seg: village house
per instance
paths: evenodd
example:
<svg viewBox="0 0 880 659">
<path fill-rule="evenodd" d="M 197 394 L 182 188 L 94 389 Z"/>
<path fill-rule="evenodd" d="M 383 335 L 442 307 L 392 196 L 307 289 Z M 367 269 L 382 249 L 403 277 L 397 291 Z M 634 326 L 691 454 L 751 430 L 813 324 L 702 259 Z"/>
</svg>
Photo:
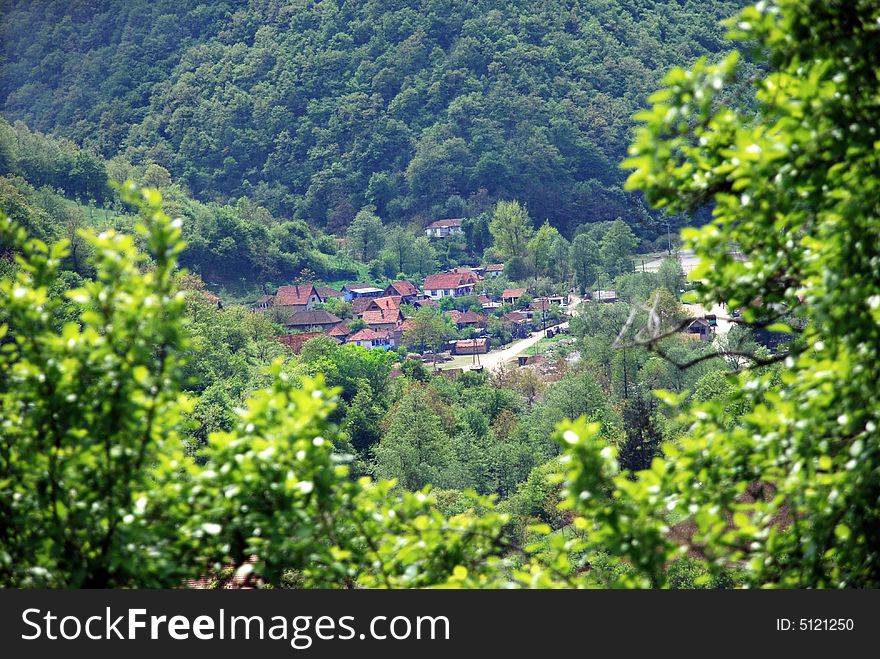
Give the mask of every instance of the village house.
<svg viewBox="0 0 880 659">
<path fill-rule="evenodd" d="M 335 298 L 343 300 L 345 299 L 344 293 L 335 289 L 327 287 L 316 287 L 316 290 L 322 302 L 325 302 L 332 298 Z"/>
<path fill-rule="evenodd" d="M 526 313 L 516 311 L 502 315 L 502 321 L 509 329 L 514 338 L 523 338 L 529 335 L 529 319 Z"/>
<path fill-rule="evenodd" d="M 431 275 L 427 277 L 423 286 L 424 293 L 431 299 L 438 300 L 444 297 L 458 297 L 473 294 L 477 281 L 477 277 L 473 273 L 467 272 L 460 273 L 444 273 Z"/>
<path fill-rule="evenodd" d="M 353 284 L 347 284 L 341 289 L 346 301 L 352 301 L 353 299 L 375 297 L 383 296 L 384 290 L 369 284 L 355 283 Z"/>
<path fill-rule="evenodd" d="M 398 296 L 402 298 L 403 302 L 409 304 L 413 302 L 420 296 L 417 287 L 411 281 L 396 281 L 398 282 L 393 282 L 387 286 L 383 293 L 384 296 Z"/>
<path fill-rule="evenodd" d="M 516 288 L 514 289 L 505 289 L 502 293 L 502 302 L 506 304 L 516 304 L 521 297 L 528 291 L 524 288 Z"/>
<path fill-rule="evenodd" d="M 352 334 L 352 331 L 346 322 L 343 321 L 332 327 L 327 333 L 327 335 L 343 343 L 347 337 Z"/>
<path fill-rule="evenodd" d="M 502 304 L 499 302 L 492 301 L 487 295 L 482 294 L 478 297 L 478 301 L 481 305 L 484 311 L 490 311 L 501 308 Z"/>
<path fill-rule="evenodd" d="M 489 264 L 485 266 L 485 277 L 498 277 L 503 273 L 504 269 L 504 264 Z"/>
<path fill-rule="evenodd" d="M 367 349 L 380 348 L 387 350 L 392 350 L 395 346 L 395 342 L 392 333 L 388 331 L 380 331 L 370 328 L 365 328 L 348 337 L 346 343 L 358 345 Z"/>
<path fill-rule="evenodd" d="M 705 318 L 697 318 L 687 326 L 686 333 L 702 341 L 710 341 L 712 337 L 713 331 L 710 321 Z"/>
<path fill-rule="evenodd" d="M 399 309 L 371 309 L 364 312 L 362 316 L 363 321 L 372 329 L 377 330 L 393 330 L 399 326 L 403 321 L 403 315 Z"/>
<path fill-rule="evenodd" d="M 273 302 L 274 306 L 279 307 L 284 307 L 286 311 L 295 312 L 310 310 L 317 304 L 323 301 L 314 286 L 310 285 L 302 285 L 280 286 L 277 290 Z"/>
<path fill-rule="evenodd" d="M 373 300 L 377 298 L 364 297 L 359 298 L 355 298 L 350 301 L 353 316 L 357 318 L 362 317 L 363 313 L 369 309 L 374 307 Z"/>
<path fill-rule="evenodd" d="M 476 338 L 474 339 L 470 339 L 455 341 L 453 347 L 453 353 L 456 355 L 463 355 L 484 354 L 489 352 L 489 341 L 485 338 Z"/>
<path fill-rule="evenodd" d="M 340 318 L 324 310 L 304 310 L 293 313 L 283 324 L 288 328 L 301 331 L 325 331 L 330 329 L 342 321 Z"/>
<path fill-rule="evenodd" d="M 383 309 L 388 310 L 401 309 L 402 299 L 400 296 L 384 296 L 386 297 L 369 298 L 370 303 L 366 310 L 372 310 Z"/>
<path fill-rule="evenodd" d="M 268 309 L 272 306 L 274 300 L 274 296 L 265 294 L 258 298 L 256 302 L 251 308 L 255 311 L 264 311 Z"/>
<path fill-rule="evenodd" d="M 445 238 L 452 235 L 458 235 L 463 234 L 462 223 L 462 219 L 457 218 L 453 219 L 444 219 L 433 222 L 425 228 L 425 234 L 430 238 Z"/>
<path fill-rule="evenodd" d="M 466 327 L 485 327 L 487 322 L 486 317 L 473 311 L 462 312 L 454 311 L 450 311 L 449 314 L 453 322 L 459 330 L 463 329 Z"/>
<path fill-rule="evenodd" d="M 425 308 L 425 307 L 437 309 L 439 306 L 438 302 L 429 298 L 421 298 L 413 301 L 413 306 L 417 309 Z"/>
</svg>

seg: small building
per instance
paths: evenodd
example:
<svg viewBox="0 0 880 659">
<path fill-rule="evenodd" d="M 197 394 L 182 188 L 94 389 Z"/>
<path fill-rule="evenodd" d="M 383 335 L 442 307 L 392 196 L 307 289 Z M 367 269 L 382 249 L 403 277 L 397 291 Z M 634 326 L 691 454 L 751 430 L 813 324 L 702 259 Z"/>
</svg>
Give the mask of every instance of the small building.
<svg viewBox="0 0 880 659">
<path fill-rule="evenodd" d="M 259 297 L 256 302 L 251 308 L 255 311 L 264 311 L 268 309 L 272 306 L 274 300 L 274 296 L 266 294 Z"/>
<path fill-rule="evenodd" d="M 438 302 L 429 298 L 421 298 L 413 301 L 413 306 L 417 309 L 425 308 L 425 307 L 437 309 L 439 306 Z"/>
<path fill-rule="evenodd" d="M 343 292 L 337 290 L 329 287 L 316 287 L 317 292 L 323 303 L 330 299 L 335 298 L 344 300 L 345 296 Z"/>
<path fill-rule="evenodd" d="M 370 298 L 364 298 L 369 300 L 369 305 L 366 310 L 398 310 L 401 308 L 402 300 L 401 296 L 382 296 L 384 297 Z"/>
<path fill-rule="evenodd" d="M 329 330 L 341 322 L 340 318 L 325 310 L 306 310 L 295 312 L 283 323 L 286 327 L 302 331 L 318 331 L 323 332 Z"/>
<path fill-rule="evenodd" d="M 424 284 L 423 289 L 425 293 L 430 299 L 437 300 L 447 297 L 459 297 L 473 294 L 478 281 L 477 276 L 470 272 L 455 272 L 451 273 L 434 274 L 427 277 Z"/>
<path fill-rule="evenodd" d="M 687 326 L 686 331 L 691 336 L 697 337 L 702 341 L 710 341 L 712 337 L 713 331 L 711 324 L 706 318 L 697 318 Z"/>
<path fill-rule="evenodd" d="M 434 221 L 425 228 L 425 234 L 430 238 L 445 238 L 452 235 L 459 235 L 463 234 L 462 219 L 458 218 L 444 219 Z"/>
<path fill-rule="evenodd" d="M 403 321 L 403 315 L 399 309 L 371 309 L 364 312 L 362 316 L 363 321 L 372 329 L 377 330 L 384 330 L 388 331 L 396 329 Z"/>
<path fill-rule="evenodd" d="M 367 349 L 379 348 L 387 350 L 392 350 L 395 346 L 395 342 L 391 332 L 387 331 L 380 331 L 370 328 L 365 328 L 355 333 L 347 338 L 346 343 L 358 345 Z"/>
<path fill-rule="evenodd" d="M 529 319 L 527 314 L 517 311 L 513 311 L 502 316 L 502 323 L 508 327 L 514 338 L 525 338 L 529 333 Z"/>
<path fill-rule="evenodd" d="M 413 302 L 420 296 L 417 287 L 411 281 L 396 281 L 398 282 L 393 282 L 387 286 L 383 293 L 384 296 L 398 296 L 402 298 L 403 302 L 408 304 Z"/>
<path fill-rule="evenodd" d="M 484 354 L 489 352 L 489 343 L 487 338 L 476 338 L 475 339 L 471 339 L 455 341 L 453 347 L 453 353 L 457 355 L 463 355 Z"/>
<path fill-rule="evenodd" d="M 591 293 L 591 300 L 606 303 L 612 303 L 618 301 L 618 295 L 616 291 L 612 290 L 598 290 Z"/>
<path fill-rule="evenodd" d="M 465 312 L 460 312 L 453 316 L 453 321 L 460 330 L 466 327 L 485 327 L 487 323 L 486 317 L 473 311 L 467 311 Z"/>
<path fill-rule="evenodd" d="M 283 307 L 288 310 L 294 312 L 310 310 L 317 304 L 323 301 L 313 285 L 309 284 L 307 285 L 302 285 L 280 286 L 275 293 L 273 304 L 277 307 Z"/>
<path fill-rule="evenodd" d="M 489 264 L 485 266 L 485 277 L 498 277 L 503 273 L 504 269 L 504 264 Z"/>
<path fill-rule="evenodd" d="M 341 342 L 344 342 L 346 338 L 352 333 L 352 331 L 346 322 L 343 321 L 334 326 L 329 330 L 327 332 L 327 336 L 334 338 Z"/>
<path fill-rule="evenodd" d="M 527 290 L 526 288 L 517 288 L 513 289 L 505 289 L 502 293 L 502 301 L 506 304 L 516 304 L 522 296 L 526 294 Z"/>
<path fill-rule="evenodd" d="M 370 284 L 354 283 L 352 284 L 347 284 L 341 289 L 346 301 L 351 301 L 354 299 L 369 297 L 381 297 L 385 291 Z"/>
</svg>

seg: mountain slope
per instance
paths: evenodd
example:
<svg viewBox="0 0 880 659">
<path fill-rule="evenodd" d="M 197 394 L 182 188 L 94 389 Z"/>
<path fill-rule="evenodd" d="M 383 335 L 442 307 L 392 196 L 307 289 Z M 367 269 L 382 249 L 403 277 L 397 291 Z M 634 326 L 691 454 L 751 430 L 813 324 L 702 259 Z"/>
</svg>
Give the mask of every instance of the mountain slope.
<svg viewBox="0 0 880 659">
<path fill-rule="evenodd" d="M 225 201 L 245 194 L 275 211 L 337 230 L 345 226 L 363 204 L 374 204 L 385 219 L 421 219 L 479 211 L 492 199 L 515 197 L 526 202 L 535 220 L 548 219 L 568 234 L 582 222 L 644 215 L 636 199 L 619 190 L 623 175 L 616 169 L 628 143 L 632 114 L 641 107 L 665 70 L 722 48 L 720 20 L 744 3 L 735 1 L 569 0 L 388 1 L 284 2 L 268 0 L 217 3 L 128 1 L 106 2 L 96 11 L 86 2 L 31 2 L 3 1 L 2 113 L 100 150 L 107 157 L 122 152 L 137 162 L 154 161 L 166 167 L 202 199 Z"/>
</svg>

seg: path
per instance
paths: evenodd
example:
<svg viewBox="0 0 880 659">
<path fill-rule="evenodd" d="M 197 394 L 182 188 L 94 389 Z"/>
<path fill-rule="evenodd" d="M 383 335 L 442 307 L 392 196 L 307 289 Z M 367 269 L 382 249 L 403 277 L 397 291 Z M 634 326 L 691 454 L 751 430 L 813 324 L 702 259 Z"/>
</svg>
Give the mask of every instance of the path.
<svg viewBox="0 0 880 659">
<path fill-rule="evenodd" d="M 508 346 L 502 349 L 479 355 L 479 364 L 487 370 L 493 370 L 503 363 L 512 360 L 539 342 L 544 336 L 544 330 L 531 333 L 528 337 L 515 341 Z M 475 361 L 473 355 L 460 355 L 449 361 L 437 364 L 438 368 L 443 370 L 455 368 L 469 368 L 473 366 Z M 570 295 L 571 303 L 568 308 L 570 312 L 582 302 L 581 298 L 575 295 Z M 568 320 L 556 326 L 557 329 L 567 329 L 569 325 Z"/>
</svg>

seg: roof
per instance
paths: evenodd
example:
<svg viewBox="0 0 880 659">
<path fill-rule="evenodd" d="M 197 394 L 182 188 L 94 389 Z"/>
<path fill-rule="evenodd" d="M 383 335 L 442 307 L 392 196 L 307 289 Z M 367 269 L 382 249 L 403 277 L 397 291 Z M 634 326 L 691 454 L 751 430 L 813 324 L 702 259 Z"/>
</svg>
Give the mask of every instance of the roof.
<svg viewBox="0 0 880 659">
<path fill-rule="evenodd" d="M 344 337 L 350 334 L 351 330 L 347 323 L 343 321 L 336 325 L 327 332 L 327 335 L 334 337 Z"/>
<path fill-rule="evenodd" d="M 342 289 L 351 292 L 358 292 L 362 293 L 367 292 L 383 292 L 383 289 L 378 288 L 371 284 L 359 283 L 355 283 L 351 284 L 346 284 Z"/>
<path fill-rule="evenodd" d="M 420 299 L 414 301 L 413 305 L 420 308 L 424 307 L 439 308 L 439 303 L 433 300 L 429 299 Z"/>
<path fill-rule="evenodd" d="M 374 308 L 379 309 L 391 310 L 400 308 L 402 300 L 402 296 L 384 296 L 386 297 L 371 298 L 370 309 Z"/>
<path fill-rule="evenodd" d="M 504 314 L 503 318 L 511 322 L 518 323 L 528 320 L 528 316 L 524 313 L 515 311 L 505 314 Z"/>
<path fill-rule="evenodd" d="M 389 331 L 379 331 L 369 328 L 364 328 L 347 338 L 347 342 L 370 341 L 381 339 L 389 339 Z"/>
<path fill-rule="evenodd" d="M 392 282 L 386 290 L 391 289 L 397 293 L 395 294 L 406 297 L 418 295 L 418 288 L 410 281 L 399 281 L 397 282 Z"/>
<path fill-rule="evenodd" d="M 280 286 L 277 291 L 275 298 L 275 304 L 283 306 L 303 305 L 307 305 L 311 296 L 317 294 L 314 285 L 294 285 L 292 286 Z"/>
<path fill-rule="evenodd" d="M 362 318 L 368 325 L 394 323 L 400 322 L 402 315 L 399 309 L 371 309 L 364 312 Z"/>
<path fill-rule="evenodd" d="M 617 295 L 616 291 L 612 290 L 598 290 L 592 294 L 593 300 L 613 300 L 617 299 Z"/>
<path fill-rule="evenodd" d="M 373 302 L 375 298 L 365 297 L 360 298 L 354 298 L 351 302 L 353 315 L 359 316 L 365 312 L 369 308 L 373 306 Z"/>
<path fill-rule="evenodd" d="M 503 262 L 498 264 L 489 264 L 484 267 L 487 272 L 501 272 L 504 270 L 504 266 Z"/>
<path fill-rule="evenodd" d="M 454 289 L 463 286 L 475 284 L 478 278 L 471 272 L 460 273 L 445 273 L 429 275 L 426 279 L 423 288 L 427 290 Z"/>
<path fill-rule="evenodd" d="M 526 288 L 517 288 L 513 289 L 505 289 L 502 294 L 501 298 L 518 298 L 525 294 L 527 290 Z"/>
<path fill-rule="evenodd" d="M 472 311 L 468 311 L 458 315 L 457 319 L 454 321 L 458 324 L 478 324 L 486 320 L 484 316 L 478 313 Z"/>
<path fill-rule="evenodd" d="M 276 340 L 291 349 L 294 353 L 299 354 L 301 351 L 304 344 L 311 339 L 324 336 L 324 334 L 317 332 L 307 332 L 309 333 L 291 334 L 274 337 Z"/>
<path fill-rule="evenodd" d="M 413 326 L 413 318 L 408 318 L 403 321 L 398 328 L 400 330 L 404 332 L 409 331 Z"/>
<path fill-rule="evenodd" d="M 449 219 L 445 219 L 437 220 L 429 224 L 427 228 L 432 229 L 436 229 L 454 227 L 462 227 L 462 218 L 451 218 Z"/>
<path fill-rule="evenodd" d="M 341 319 L 333 314 L 325 310 L 305 310 L 294 313 L 285 324 L 289 326 L 303 326 L 305 327 L 317 325 L 328 325 L 340 323 Z"/>
<path fill-rule="evenodd" d="M 316 287 L 316 290 L 319 296 L 324 300 L 331 298 L 344 298 L 344 294 L 338 290 L 328 287 Z"/>
<path fill-rule="evenodd" d="M 485 347 L 487 340 L 486 338 L 477 338 L 475 339 L 468 339 L 455 341 L 455 345 L 456 349 L 459 348 Z"/>
</svg>

